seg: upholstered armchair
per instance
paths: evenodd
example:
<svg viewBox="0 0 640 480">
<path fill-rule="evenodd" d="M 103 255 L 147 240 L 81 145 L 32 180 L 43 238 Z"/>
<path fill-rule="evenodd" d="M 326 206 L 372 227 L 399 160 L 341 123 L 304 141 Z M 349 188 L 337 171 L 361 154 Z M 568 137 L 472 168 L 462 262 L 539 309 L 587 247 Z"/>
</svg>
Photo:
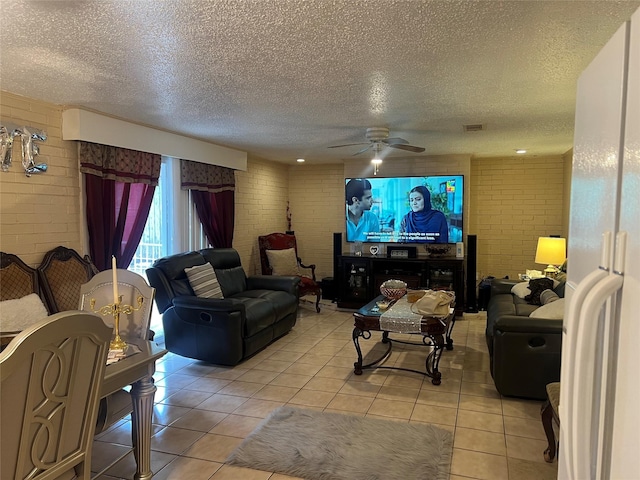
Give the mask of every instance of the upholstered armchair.
<svg viewBox="0 0 640 480">
<path fill-rule="evenodd" d="M 276 233 L 272 233 L 267 235 L 258 237 L 259 249 L 261 264 L 262 275 L 295 275 L 300 277 L 298 296 L 301 297 L 308 294 L 316 296 L 316 312 L 320 312 L 319 304 L 322 294 L 322 290 L 315 277 L 315 264 L 304 265 L 297 252 L 297 247 L 296 238 L 293 234 Z M 310 270 L 310 275 L 305 275 L 301 269 L 305 269 Z"/>
</svg>

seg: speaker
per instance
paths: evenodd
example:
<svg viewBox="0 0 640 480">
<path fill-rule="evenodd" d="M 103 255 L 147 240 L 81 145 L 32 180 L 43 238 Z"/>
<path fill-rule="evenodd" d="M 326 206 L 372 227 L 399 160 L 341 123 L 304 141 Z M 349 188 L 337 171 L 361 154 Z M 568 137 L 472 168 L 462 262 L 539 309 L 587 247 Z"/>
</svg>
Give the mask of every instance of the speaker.
<svg viewBox="0 0 640 480">
<path fill-rule="evenodd" d="M 466 307 L 466 312 L 473 313 L 478 313 L 477 304 L 476 284 L 477 260 L 477 235 L 467 235 L 467 271 L 466 294 L 467 298 Z"/>
<path fill-rule="evenodd" d="M 340 278 L 339 272 L 338 257 L 342 255 L 342 232 L 333 233 L 333 276 L 334 280 Z"/>
</svg>

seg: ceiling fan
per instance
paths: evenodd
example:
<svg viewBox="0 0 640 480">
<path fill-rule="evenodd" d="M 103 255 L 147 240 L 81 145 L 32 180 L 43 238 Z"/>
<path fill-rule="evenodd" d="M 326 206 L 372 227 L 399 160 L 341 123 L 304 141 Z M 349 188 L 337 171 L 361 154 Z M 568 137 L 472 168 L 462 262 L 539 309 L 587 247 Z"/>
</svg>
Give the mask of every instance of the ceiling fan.
<svg viewBox="0 0 640 480">
<path fill-rule="evenodd" d="M 327 148 L 336 148 L 359 145 L 367 145 L 363 148 L 352 155 L 354 156 L 363 153 L 372 148 L 377 155 L 384 147 L 389 147 L 417 153 L 425 152 L 425 148 L 409 145 L 407 140 L 397 137 L 389 137 L 389 129 L 385 127 L 374 127 L 366 129 L 366 137 L 368 143 L 365 142 L 330 146 Z"/>
</svg>

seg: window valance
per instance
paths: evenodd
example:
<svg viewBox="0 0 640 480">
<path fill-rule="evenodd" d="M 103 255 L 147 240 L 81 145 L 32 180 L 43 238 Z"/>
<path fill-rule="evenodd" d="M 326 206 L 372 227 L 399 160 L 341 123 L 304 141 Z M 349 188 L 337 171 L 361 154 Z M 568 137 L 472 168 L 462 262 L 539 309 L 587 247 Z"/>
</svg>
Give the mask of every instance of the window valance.
<svg viewBox="0 0 640 480">
<path fill-rule="evenodd" d="M 161 155 L 88 142 L 79 141 L 79 150 L 80 172 L 124 183 L 142 183 L 157 186 L 161 165 Z"/>
<path fill-rule="evenodd" d="M 181 188 L 184 190 L 192 190 L 203 191 L 213 193 L 235 190 L 235 179 L 234 170 L 229 168 L 186 160 L 181 160 Z"/>
</svg>

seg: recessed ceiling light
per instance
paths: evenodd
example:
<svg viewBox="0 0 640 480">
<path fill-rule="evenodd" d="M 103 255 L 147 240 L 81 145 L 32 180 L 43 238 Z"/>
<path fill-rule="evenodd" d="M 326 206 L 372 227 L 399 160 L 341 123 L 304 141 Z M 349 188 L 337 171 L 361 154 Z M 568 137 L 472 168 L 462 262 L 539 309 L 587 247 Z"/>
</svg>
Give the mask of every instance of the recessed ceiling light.
<svg viewBox="0 0 640 480">
<path fill-rule="evenodd" d="M 525 149 L 517 149 L 515 150 L 516 154 L 524 154 L 528 151 Z"/>
<path fill-rule="evenodd" d="M 303 158 L 298 158 L 296 161 L 299 163 L 304 163 L 305 161 L 305 159 Z"/>
</svg>

